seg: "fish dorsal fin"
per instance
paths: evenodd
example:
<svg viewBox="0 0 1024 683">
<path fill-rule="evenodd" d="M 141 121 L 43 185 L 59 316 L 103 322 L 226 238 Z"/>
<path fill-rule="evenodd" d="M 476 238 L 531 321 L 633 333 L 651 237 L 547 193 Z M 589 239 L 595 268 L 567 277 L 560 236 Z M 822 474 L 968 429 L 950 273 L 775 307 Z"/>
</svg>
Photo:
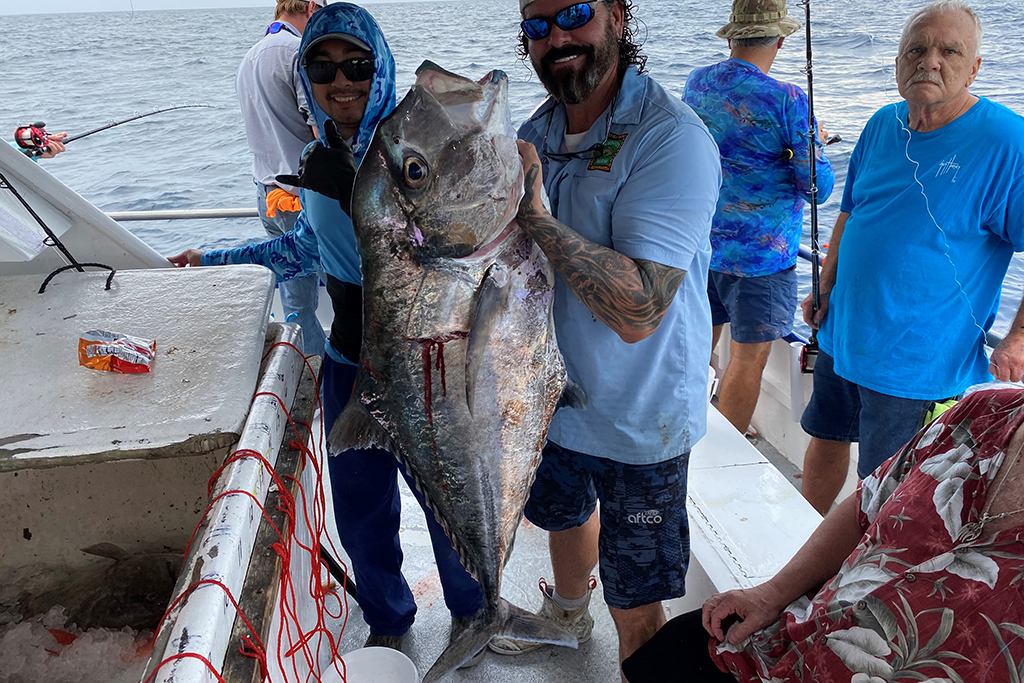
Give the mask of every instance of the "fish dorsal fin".
<svg viewBox="0 0 1024 683">
<path fill-rule="evenodd" d="M 498 264 L 493 264 L 488 270 L 478 291 L 467 344 L 466 359 L 466 393 L 467 405 L 471 414 L 474 410 L 475 386 L 484 362 L 485 355 L 491 334 L 502 314 L 507 308 L 510 278 L 506 269 Z"/>
<path fill-rule="evenodd" d="M 556 406 L 556 410 L 564 407 L 568 407 L 576 409 L 583 409 L 587 407 L 589 400 L 583 388 L 577 383 L 571 379 L 567 378 L 558 402 Z"/>
<path fill-rule="evenodd" d="M 103 542 L 79 549 L 84 553 L 110 559 L 117 561 L 121 561 L 128 557 L 127 551 L 112 543 L 106 542 Z"/>
<path fill-rule="evenodd" d="M 375 447 L 394 452 L 392 439 L 379 423 L 355 397 L 351 398 L 332 428 L 327 441 L 329 455 L 334 456 L 351 449 L 365 449 Z"/>
</svg>

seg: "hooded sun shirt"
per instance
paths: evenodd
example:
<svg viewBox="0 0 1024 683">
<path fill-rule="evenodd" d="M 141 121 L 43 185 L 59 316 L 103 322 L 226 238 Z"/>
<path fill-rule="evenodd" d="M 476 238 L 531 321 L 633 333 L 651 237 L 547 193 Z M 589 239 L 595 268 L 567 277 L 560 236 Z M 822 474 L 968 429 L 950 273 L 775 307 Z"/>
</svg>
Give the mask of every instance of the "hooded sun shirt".
<svg viewBox="0 0 1024 683">
<path fill-rule="evenodd" d="M 302 208 L 294 230 L 275 239 L 242 248 L 204 251 L 201 265 L 256 263 L 272 269 L 281 281 L 322 271 L 328 275 L 328 286 L 335 312 L 335 318 L 326 350 L 334 361 L 352 363 L 358 360 L 361 299 L 359 288 L 361 281 L 360 261 L 351 220 L 337 201 L 307 189 L 300 192 Z M 301 67 L 303 57 L 313 42 L 326 36 L 352 37 L 369 46 L 374 56 L 375 70 L 364 115 L 358 131 L 349 142 L 357 162 L 361 162 L 379 122 L 396 107 L 396 82 L 394 58 L 379 26 L 367 11 L 351 3 L 332 3 L 312 16 L 303 34 L 298 53 L 300 80 L 318 130 L 323 131 L 328 117 L 316 101 L 305 69 Z"/>
</svg>

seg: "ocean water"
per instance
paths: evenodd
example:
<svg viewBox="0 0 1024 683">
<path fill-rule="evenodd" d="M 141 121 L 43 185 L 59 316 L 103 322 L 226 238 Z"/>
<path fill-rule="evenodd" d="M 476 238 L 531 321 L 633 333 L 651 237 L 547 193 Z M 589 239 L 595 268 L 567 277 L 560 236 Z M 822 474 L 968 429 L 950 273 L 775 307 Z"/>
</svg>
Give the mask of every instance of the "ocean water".
<svg viewBox="0 0 1024 683">
<path fill-rule="evenodd" d="M 10 139 L 16 126 L 43 119 L 51 132 L 78 133 L 133 114 L 177 104 L 202 102 L 215 108 L 169 112 L 124 125 L 69 144 L 68 152 L 44 163 L 47 170 L 106 211 L 247 207 L 255 204 L 249 155 L 234 84 L 236 66 L 273 17 L 270 8 L 238 9 L 33 15 L 29 23 L 7 16 L 8 27 L 30 24 L 40 30 L 8 30 L 0 44 L 0 65 L 4 94 L 0 101 L 0 137 Z M 837 215 L 849 158 L 864 123 L 877 108 L 900 99 L 893 78 L 893 62 L 903 22 L 925 0 L 812 0 L 815 113 L 828 130 L 844 139 L 826 152 L 837 173 L 836 190 L 819 211 L 824 242 Z M 458 73 L 478 78 L 495 67 L 509 74 L 513 123 L 519 124 L 544 98 L 543 89 L 530 68 L 516 58 L 517 3 L 512 0 L 444 0 L 432 2 L 365 4 L 381 25 L 397 60 L 400 97 L 413 82 L 415 68 L 426 58 Z M 649 73 L 673 94 L 680 95 L 691 69 L 727 58 L 727 44 L 713 34 L 727 19 L 730 0 L 636 0 Z M 1024 52 L 1016 49 L 1024 8 L 1018 0 L 974 0 L 986 26 L 982 69 L 972 90 L 1024 114 L 1024 93 L 1017 76 L 1024 71 Z M 175 254 L 186 248 L 224 248 L 264 239 L 258 219 L 130 222 L 128 228 L 163 254 Z M 788 38 L 770 74 L 806 86 L 804 69 L 805 43 L 802 31 Z M 1007 277 L 996 331 L 1005 331 L 1021 298 L 1024 262 L 1016 258 Z M 809 289 L 809 266 L 800 264 L 803 290 Z M 791 1 L 790 12 L 802 20 L 803 8 Z"/>
</svg>

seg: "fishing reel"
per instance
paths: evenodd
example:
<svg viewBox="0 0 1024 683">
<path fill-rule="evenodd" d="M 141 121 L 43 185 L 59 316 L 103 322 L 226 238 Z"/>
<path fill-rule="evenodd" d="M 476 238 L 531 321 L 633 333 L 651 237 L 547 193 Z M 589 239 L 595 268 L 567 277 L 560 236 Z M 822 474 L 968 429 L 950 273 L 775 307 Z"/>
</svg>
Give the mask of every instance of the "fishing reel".
<svg viewBox="0 0 1024 683">
<path fill-rule="evenodd" d="M 46 152 L 49 141 L 49 137 L 45 129 L 46 124 L 43 122 L 36 122 L 29 125 L 19 127 L 15 130 L 14 137 L 15 142 L 20 149 L 27 155 L 31 157 L 37 157 Z"/>
</svg>

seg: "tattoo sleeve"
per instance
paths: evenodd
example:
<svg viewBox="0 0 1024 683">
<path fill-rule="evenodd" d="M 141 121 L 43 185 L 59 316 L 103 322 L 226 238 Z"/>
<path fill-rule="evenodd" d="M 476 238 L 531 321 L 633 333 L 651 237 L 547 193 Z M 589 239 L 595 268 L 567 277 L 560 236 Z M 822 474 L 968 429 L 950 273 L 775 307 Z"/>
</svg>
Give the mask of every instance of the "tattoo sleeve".
<svg viewBox="0 0 1024 683">
<path fill-rule="evenodd" d="M 518 221 L 547 255 L 556 270 L 576 296 L 591 312 L 627 342 L 639 341 L 653 334 L 660 324 L 686 274 L 684 270 L 641 259 L 634 260 L 606 247 L 591 242 L 544 211 L 538 211 L 532 207 L 534 181 L 540 169 L 534 164 L 526 173 L 527 190 L 520 207 Z"/>
</svg>

